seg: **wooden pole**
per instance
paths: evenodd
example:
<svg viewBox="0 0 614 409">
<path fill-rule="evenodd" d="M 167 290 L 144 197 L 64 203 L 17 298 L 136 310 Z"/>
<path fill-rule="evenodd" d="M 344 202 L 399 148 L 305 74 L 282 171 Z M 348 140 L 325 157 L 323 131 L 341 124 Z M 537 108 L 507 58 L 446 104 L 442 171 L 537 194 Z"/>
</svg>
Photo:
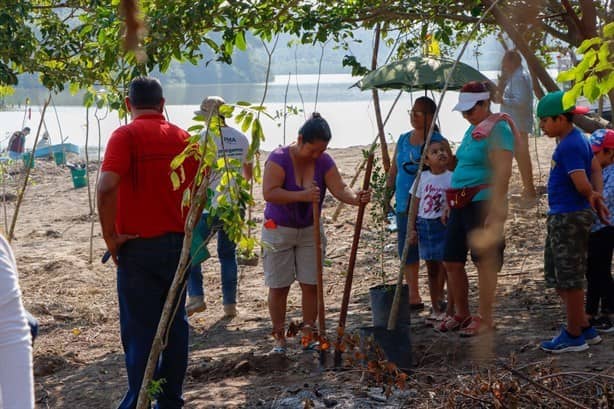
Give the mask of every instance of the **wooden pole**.
<svg viewBox="0 0 614 409">
<path fill-rule="evenodd" d="M 382 163 L 385 173 L 388 173 L 390 166 L 390 159 L 387 147 L 384 130 L 384 125 L 382 118 L 378 93 L 378 91 L 375 87 L 372 91 L 375 112 L 382 155 Z M 380 35 L 381 28 L 378 22 L 375 27 L 374 40 L 374 45 L 372 59 L 371 69 L 374 70 L 377 68 L 377 58 L 379 49 Z"/>
<path fill-rule="evenodd" d="M 9 244 L 12 240 L 21 204 L 23 200 L 28 183 L 32 164 L 34 160 L 34 156 L 38 142 L 41 130 L 45 115 L 46 110 L 50 102 L 51 98 L 51 94 L 49 94 L 49 98 L 45 102 L 41 114 L 41 119 L 39 123 L 32 151 L 28 163 L 26 163 L 26 171 L 24 180 L 23 185 L 19 192 L 19 195 L 17 200 L 15 209 L 8 234 L 8 238 Z"/>
<path fill-rule="evenodd" d="M 317 271 L 317 307 L 318 323 L 320 343 L 320 358 L 322 364 L 325 356 L 325 351 L 322 344 L 326 337 L 325 311 L 323 282 L 323 272 L 322 253 L 320 223 L 320 215 L 319 202 L 315 201 L 313 204 L 314 238 L 315 242 Z"/>
<path fill-rule="evenodd" d="M 360 163 L 349 185 L 351 187 L 353 187 L 365 166 L 367 159 L 363 158 Z M 393 110 L 395 107 L 403 92 L 401 89 L 392 104 L 384 121 L 384 127 L 389 119 Z M 332 217 L 332 221 L 335 222 L 344 206 L 344 202 L 339 202 Z M 369 149 L 370 151 L 374 151 L 375 148 L 379 139 L 379 133 L 374 139 Z"/>
<path fill-rule="evenodd" d="M 349 302 L 358 247 L 362 226 L 366 203 L 359 203 L 358 211 L 349 261 L 341 307 L 339 320 L 339 324 L 337 330 L 337 341 L 335 345 L 334 363 L 336 367 L 341 365 L 341 344 L 343 340 Z M 362 190 L 368 190 L 369 188 L 374 159 L 374 146 L 373 144 L 368 156 Z"/>
</svg>

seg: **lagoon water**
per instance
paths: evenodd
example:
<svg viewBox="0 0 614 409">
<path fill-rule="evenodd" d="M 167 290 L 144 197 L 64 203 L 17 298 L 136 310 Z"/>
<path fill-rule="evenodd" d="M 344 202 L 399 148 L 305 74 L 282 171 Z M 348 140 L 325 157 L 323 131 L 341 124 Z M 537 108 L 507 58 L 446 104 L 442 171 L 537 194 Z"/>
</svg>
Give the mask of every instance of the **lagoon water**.
<svg viewBox="0 0 614 409">
<path fill-rule="evenodd" d="M 284 130 L 283 120 L 261 119 L 266 139 L 261 148 L 265 150 L 270 150 L 281 144 L 295 140 L 298 129 L 308 115 L 316 109 L 328 121 L 334 135 L 329 146 L 335 148 L 370 144 L 377 135 L 377 125 L 370 91 L 362 91 L 352 86 L 358 78 L 343 74 L 327 74 L 321 76 L 318 84 L 318 75 L 278 75 L 269 85 L 265 105 L 269 113 L 283 112 L 284 105 L 292 105 L 304 111 L 296 115 L 287 116 Z M 180 126 L 187 128 L 194 124 L 193 113 L 206 95 L 222 95 L 227 102 L 246 101 L 259 104 L 264 90 L 264 84 L 218 84 L 214 85 L 165 87 L 167 114 L 170 120 Z M 81 146 L 86 146 L 86 109 L 78 105 L 82 97 L 61 94 L 54 99 L 58 105 L 49 107 L 45 116 L 45 123 L 53 144 L 61 142 L 60 134 L 69 142 Z M 35 133 L 40 121 L 41 106 L 33 104 L 30 115 L 26 115 L 23 108 L 0 112 L 0 147 L 5 147 L 11 134 L 23 126 L 30 126 L 32 133 L 27 139 L 26 148 L 32 148 Z M 459 141 L 468 125 L 460 113 L 451 111 L 459 94 L 449 91 L 445 96 L 440 111 L 439 122 L 442 133 L 452 141 Z M 423 90 L 412 93 L 404 92 L 392 112 L 385 128 L 387 141 L 395 141 L 400 134 L 410 128 L 408 112 L 414 99 L 425 94 Z M 90 108 L 88 146 L 97 148 L 99 137 L 97 115 L 100 120 L 100 140 L 103 150 L 111 133 L 120 123 L 117 113 L 101 111 L 96 113 Z M 382 115 L 386 117 L 399 91 L 380 91 Z M 43 100 L 46 96 L 44 92 L 29 94 L 22 90 L 6 102 L 15 103 L 28 97 L 34 102 Z M 438 103 L 440 98 L 440 93 L 429 94 Z M 232 119 L 229 124 L 234 125 Z"/>
</svg>

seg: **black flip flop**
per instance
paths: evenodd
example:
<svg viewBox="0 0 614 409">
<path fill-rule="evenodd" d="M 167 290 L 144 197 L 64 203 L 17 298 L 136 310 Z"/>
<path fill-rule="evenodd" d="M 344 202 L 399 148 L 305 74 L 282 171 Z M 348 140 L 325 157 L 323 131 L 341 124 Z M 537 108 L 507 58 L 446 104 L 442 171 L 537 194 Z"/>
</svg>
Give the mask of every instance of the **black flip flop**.
<svg viewBox="0 0 614 409">
<path fill-rule="evenodd" d="M 425 306 L 425 304 L 423 303 L 417 303 L 415 304 L 410 304 L 410 310 L 413 311 L 420 311 L 424 310 Z"/>
</svg>

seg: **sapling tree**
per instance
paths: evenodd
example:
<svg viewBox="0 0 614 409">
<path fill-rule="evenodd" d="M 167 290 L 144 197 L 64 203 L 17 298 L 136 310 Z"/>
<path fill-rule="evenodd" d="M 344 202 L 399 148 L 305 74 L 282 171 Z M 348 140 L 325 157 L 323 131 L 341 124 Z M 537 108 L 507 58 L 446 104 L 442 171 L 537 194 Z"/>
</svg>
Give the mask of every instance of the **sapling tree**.
<svg viewBox="0 0 614 409">
<path fill-rule="evenodd" d="M 221 138 L 221 120 L 215 112 L 207 118 L 197 115 L 194 119 L 199 123 L 189 128 L 191 135 L 184 151 L 175 157 L 171 163 L 170 179 L 175 189 L 179 189 L 187 179 L 189 183 L 182 196 L 182 205 L 189 208 L 185 224 L 185 236 L 179 263 L 164 306 L 156 334 L 153 342 L 139 395 L 137 408 L 146 408 L 149 404 L 151 384 L 160 353 L 165 348 L 172 321 L 178 309 L 178 301 L 186 287 L 187 277 L 191 264 L 190 253 L 192 245 L 193 231 L 204 209 L 211 215 L 219 218 L 223 223 L 223 228 L 231 240 L 235 241 L 240 249 L 252 253 L 257 241 L 248 234 L 250 221 L 245 220 L 245 208 L 253 203 L 248 182 L 242 177 L 240 169 L 235 160 L 224 156 L 219 158 L 216 138 Z M 239 102 L 235 105 L 222 105 L 219 109 L 219 114 L 229 119 L 238 111 L 235 120 L 244 132 L 251 130 L 251 141 L 250 150 L 257 151 L 264 137 L 258 113 L 273 119 L 266 111 L 265 106 Z M 198 167 L 193 180 L 189 181 L 185 166 L 188 161 L 196 161 Z M 213 192 L 211 188 L 213 181 L 219 179 L 217 202 L 212 204 Z"/>
<path fill-rule="evenodd" d="M 386 186 L 387 175 L 379 161 L 376 157 L 373 167 L 370 186 L 372 192 L 371 197 L 371 206 L 369 211 L 371 219 L 371 223 L 375 230 L 375 242 L 378 252 L 379 270 L 377 275 L 381 278 L 382 284 L 386 284 L 386 273 L 384 265 L 384 253 L 388 235 L 387 225 L 388 199 L 388 189 Z M 369 151 L 365 150 L 362 155 L 368 156 Z"/>
</svg>

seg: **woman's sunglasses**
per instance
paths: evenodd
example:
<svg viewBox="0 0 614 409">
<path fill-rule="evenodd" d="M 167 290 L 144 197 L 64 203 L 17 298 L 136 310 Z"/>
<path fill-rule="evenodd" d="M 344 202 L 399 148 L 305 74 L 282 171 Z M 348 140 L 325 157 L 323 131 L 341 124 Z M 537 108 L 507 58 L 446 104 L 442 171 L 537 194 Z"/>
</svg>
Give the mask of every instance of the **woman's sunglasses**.
<svg viewBox="0 0 614 409">
<path fill-rule="evenodd" d="M 473 107 L 468 110 L 464 111 L 462 111 L 462 115 L 467 116 L 468 116 L 474 113 L 475 109 L 482 104 L 482 101 L 478 101 Z"/>
</svg>

